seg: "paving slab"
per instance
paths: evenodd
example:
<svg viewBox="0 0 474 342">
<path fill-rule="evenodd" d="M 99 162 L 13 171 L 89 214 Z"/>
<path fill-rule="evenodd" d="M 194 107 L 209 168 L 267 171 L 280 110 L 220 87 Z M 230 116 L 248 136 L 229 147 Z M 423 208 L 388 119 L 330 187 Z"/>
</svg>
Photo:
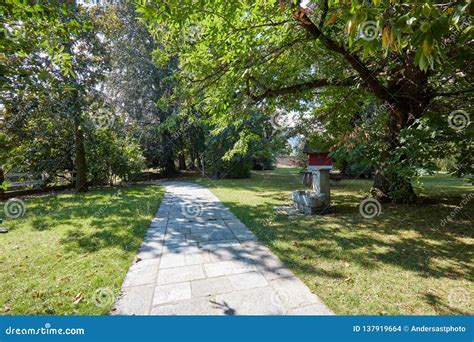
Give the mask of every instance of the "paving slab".
<svg viewBox="0 0 474 342">
<path fill-rule="evenodd" d="M 184 300 L 191 299 L 191 290 L 190 281 L 181 283 L 166 285 L 157 286 L 155 289 L 155 293 L 153 299 L 153 304 L 154 306 L 167 303 L 180 301 Z"/>
<path fill-rule="evenodd" d="M 143 260 L 131 266 L 123 282 L 123 286 L 126 287 L 153 284 L 156 282 L 160 261 L 159 257 L 158 258 L 150 259 Z"/>
<path fill-rule="evenodd" d="M 157 280 L 157 284 L 165 284 L 176 283 L 193 280 L 205 278 L 206 277 L 202 265 L 191 265 L 189 266 L 185 266 L 169 268 L 160 269 L 158 275 Z"/>
<path fill-rule="evenodd" d="M 198 280 L 192 281 L 191 284 L 192 290 L 193 297 L 213 296 L 233 291 L 233 287 L 228 277 L 217 277 L 213 278 L 209 278 Z"/>
<path fill-rule="evenodd" d="M 112 311 L 112 314 L 117 315 L 148 315 L 150 312 L 154 290 L 154 285 L 144 285 L 140 286 L 122 287 L 121 294 L 118 299 L 114 306 L 115 311 Z"/>
<path fill-rule="evenodd" d="M 119 315 L 329 315 L 333 314 L 316 295 L 311 292 L 268 248 L 259 242 L 254 234 L 227 208 L 207 189 L 192 183 L 178 182 L 161 182 L 166 188 L 166 192 L 156 216 L 152 221 L 138 253 L 123 282 L 121 294 L 115 304 L 112 314 Z"/>
</svg>

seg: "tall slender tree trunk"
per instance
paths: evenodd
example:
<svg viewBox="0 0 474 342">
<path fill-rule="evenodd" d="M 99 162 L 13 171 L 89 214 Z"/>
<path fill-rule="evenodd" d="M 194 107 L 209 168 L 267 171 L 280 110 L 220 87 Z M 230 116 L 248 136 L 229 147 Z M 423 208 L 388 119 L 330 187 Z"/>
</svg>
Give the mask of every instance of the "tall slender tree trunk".
<svg viewBox="0 0 474 342">
<path fill-rule="evenodd" d="M 82 127 L 81 127 L 79 118 L 76 117 L 74 120 L 75 140 L 75 163 L 76 173 L 75 190 L 78 192 L 84 192 L 88 191 L 87 182 L 87 166 L 85 150 L 84 143 L 84 133 Z"/>
<path fill-rule="evenodd" d="M 164 168 L 164 175 L 167 176 L 172 176 L 176 174 L 177 172 L 175 163 L 174 158 L 170 157 L 169 156 L 166 160 Z"/>
<path fill-rule="evenodd" d="M 184 152 L 182 152 L 179 154 L 178 161 L 178 168 L 181 172 L 181 170 L 186 170 L 187 168 L 185 156 Z"/>
<path fill-rule="evenodd" d="M 189 156 L 190 160 L 190 164 L 189 166 L 191 170 L 196 170 L 196 153 L 195 155 L 194 149 L 191 149 Z"/>
<path fill-rule="evenodd" d="M 175 162 L 175 155 L 173 151 L 173 146 L 168 147 L 164 152 L 164 166 L 163 175 L 167 177 L 172 176 L 177 174 L 177 172 Z M 167 130 L 163 132 L 163 140 L 167 142 L 172 141 L 172 137 L 170 132 Z"/>
<path fill-rule="evenodd" d="M 2 185 L 2 184 L 5 180 L 5 176 L 4 171 L 2 166 L 0 166 L 0 185 Z M 0 200 L 3 200 L 4 198 L 4 192 L 3 188 L 0 188 Z"/>
<path fill-rule="evenodd" d="M 201 175 L 204 179 L 205 175 L 205 161 L 204 154 L 203 154 L 200 159 L 201 173 Z"/>
</svg>

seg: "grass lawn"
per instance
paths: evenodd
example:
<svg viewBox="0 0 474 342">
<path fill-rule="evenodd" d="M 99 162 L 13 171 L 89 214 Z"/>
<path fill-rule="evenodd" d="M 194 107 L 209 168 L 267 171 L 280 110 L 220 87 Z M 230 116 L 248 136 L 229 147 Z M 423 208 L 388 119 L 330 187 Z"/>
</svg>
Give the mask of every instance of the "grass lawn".
<svg viewBox="0 0 474 342">
<path fill-rule="evenodd" d="M 423 193 L 430 198 L 418 205 L 384 205 L 380 215 L 372 219 L 365 219 L 360 215 L 358 205 L 372 182 L 364 180 L 344 180 L 332 187 L 332 198 L 335 214 L 324 216 L 298 216 L 294 218 L 274 214 L 273 206 L 289 204 L 291 191 L 302 188 L 297 169 L 277 169 L 273 171 L 254 172 L 252 179 L 236 180 L 194 180 L 209 187 L 259 238 L 337 314 L 385 315 L 394 314 L 400 315 L 473 314 L 474 287 L 473 282 L 473 237 L 474 197 L 444 226 L 440 222 L 465 200 L 472 197 L 474 188 L 459 180 L 440 175 L 423 178 Z"/>
<path fill-rule="evenodd" d="M 27 208 L 24 216 L 17 219 L 9 219 L 3 224 L 11 230 L 5 234 L 0 234 L 0 314 L 29 315 L 92 315 L 108 313 L 120 288 L 123 279 L 144 236 L 150 221 L 159 206 L 163 193 L 163 187 L 151 185 L 138 185 L 127 187 L 92 191 L 86 194 L 74 195 L 70 193 L 33 197 L 24 200 Z M 0 217 L 6 218 L 2 210 Z"/>
</svg>

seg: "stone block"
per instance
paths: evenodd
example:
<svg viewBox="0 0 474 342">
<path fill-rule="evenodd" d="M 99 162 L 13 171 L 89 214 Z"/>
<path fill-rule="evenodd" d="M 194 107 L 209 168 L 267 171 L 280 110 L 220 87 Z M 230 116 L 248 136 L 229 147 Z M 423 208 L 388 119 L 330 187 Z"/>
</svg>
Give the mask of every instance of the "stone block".
<svg viewBox="0 0 474 342">
<path fill-rule="evenodd" d="M 129 269 L 125 277 L 122 285 L 123 287 L 136 286 L 150 284 L 155 283 L 157 276 L 160 262 L 160 258 L 156 258 L 154 259 L 150 259 L 142 260 L 138 262 L 133 264 Z"/>
<path fill-rule="evenodd" d="M 149 313 L 151 306 L 154 289 L 154 285 L 141 285 L 143 286 L 124 287 L 120 296 L 114 306 L 117 310 L 112 311 L 112 314 L 117 315 L 146 315 Z"/>
<path fill-rule="evenodd" d="M 212 299 L 208 297 L 202 297 L 200 298 L 192 299 L 180 302 L 173 304 L 165 305 L 161 305 L 157 307 L 152 308 L 151 313 L 153 315 L 213 315 L 211 316 L 220 315 L 225 315 L 225 309 L 212 303 Z"/>
<path fill-rule="evenodd" d="M 286 309 L 277 305 L 275 299 L 276 295 L 273 289 L 269 287 L 258 287 L 260 288 L 249 289 L 237 291 L 215 296 L 215 301 L 216 305 L 220 305 L 228 311 L 232 311 L 232 315 L 285 315 Z"/>
<path fill-rule="evenodd" d="M 205 272 L 208 277 L 215 277 L 234 274 L 249 272 L 257 270 L 256 269 L 255 265 L 250 262 L 246 260 L 226 260 L 228 261 L 223 261 L 205 264 L 204 263 L 204 268 Z"/>
<path fill-rule="evenodd" d="M 167 285 L 161 285 L 156 287 L 155 290 L 152 305 L 159 305 L 167 303 L 190 299 L 191 297 L 191 287 L 189 282 L 180 283 Z"/>
<path fill-rule="evenodd" d="M 258 287 L 268 286 L 268 282 L 266 280 L 263 275 L 257 272 L 250 272 L 246 273 L 227 276 L 234 290 L 241 290 L 253 288 Z"/>
<path fill-rule="evenodd" d="M 232 285 L 227 277 L 218 277 L 216 278 L 209 278 L 198 280 L 192 281 L 191 284 L 192 293 L 193 297 L 213 296 L 216 295 L 232 291 L 233 289 Z"/>
<path fill-rule="evenodd" d="M 170 268 L 160 269 L 158 275 L 157 284 L 162 285 L 174 283 L 178 283 L 182 282 L 195 280 L 205 278 L 204 271 L 202 265 L 193 265 L 189 266 L 185 266 Z"/>
<path fill-rule="evenodd" d="M 161 259 L 160 266 L 159 264 L 161 270 L 162 269 L 174 267 L 185 266 L 186 262 L 184 253 L 165 253 L 167 254 L 162 254 Z"/>
</svg>

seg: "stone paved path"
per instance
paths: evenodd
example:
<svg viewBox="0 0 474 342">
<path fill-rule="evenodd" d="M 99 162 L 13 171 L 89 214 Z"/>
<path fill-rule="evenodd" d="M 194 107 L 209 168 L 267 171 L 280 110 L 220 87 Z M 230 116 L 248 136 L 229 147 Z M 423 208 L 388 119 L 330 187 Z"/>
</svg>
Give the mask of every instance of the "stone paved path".
<svg viewBox="0 0 474 342">
<path fill-rule="evenodd" d="M 252 232 L 242 223 L 208 190 L 195 184 L 179 182 L 164 182 L 166 192 L 162 203 L 151 224 L 137 257 L 138 261 L 131 266 L 123 282 L 121 295 L 115 304 L 113 314 L 122 315 L 321 315 L 333 314 L 300 280 L 296 278 L 272 252 L 257 241 Z"/>
</svg>

